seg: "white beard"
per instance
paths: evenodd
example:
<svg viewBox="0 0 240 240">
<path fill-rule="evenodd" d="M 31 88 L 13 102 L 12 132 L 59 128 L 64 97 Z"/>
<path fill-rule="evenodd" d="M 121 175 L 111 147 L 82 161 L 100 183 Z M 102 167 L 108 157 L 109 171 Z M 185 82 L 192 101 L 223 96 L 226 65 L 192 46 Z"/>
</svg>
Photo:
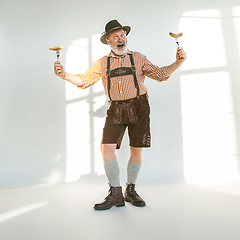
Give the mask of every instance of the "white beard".
<svg viewBox="0 0 240 240">
<path fill-rule="evenodd" d="M 127 52 L 127 40 L 126 40 L 124 48 L 122 50 L 118 50 L 117 47 L 117 46 L 112 45 L 112 44 L 109 40 L 109 45 L 112 51 L 117 55 L 121 56 L 126 54 Z"/>
</svg>

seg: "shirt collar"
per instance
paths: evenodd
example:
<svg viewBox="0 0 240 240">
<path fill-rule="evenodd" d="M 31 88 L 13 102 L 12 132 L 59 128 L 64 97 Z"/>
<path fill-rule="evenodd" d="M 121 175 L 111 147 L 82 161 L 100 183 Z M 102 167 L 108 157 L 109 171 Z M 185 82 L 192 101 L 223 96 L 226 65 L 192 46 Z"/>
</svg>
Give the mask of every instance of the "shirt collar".
<svg viewBox="0 0 240 240">
<path fill-rule="evenodd" d="M 119 56 L 116 55 L 111 51 L 108 56 L 117 58 L 121 58 L 125 57 L 128 53 L 132 53 L 128 50 L 130 49 L 127 49 L 127 53 L 123 55 Z"/>
</svg>

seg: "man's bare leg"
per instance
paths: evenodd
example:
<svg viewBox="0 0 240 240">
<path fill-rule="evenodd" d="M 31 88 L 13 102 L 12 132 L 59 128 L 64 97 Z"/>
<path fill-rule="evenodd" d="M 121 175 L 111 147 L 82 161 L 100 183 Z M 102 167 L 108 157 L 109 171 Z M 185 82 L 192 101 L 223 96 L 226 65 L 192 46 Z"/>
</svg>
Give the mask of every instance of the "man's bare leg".
<svg viewBox="0 0 240 240">
<path fill-rule="evenodd" d="M 130 146 L 130 157 L 129 161 L 136 163 L 140 163 L 139 164 L 142 162 L 142 158 L 141 156 L 142 152 L 142 148 L 138 148 Z"/>
<path fill-rule="evenodd" d="M 116 157 L 115 152 L 116 148 L 116 144 L 101 144 L 101 150 L 104 162 L 105 161 L 109 161 L 107 160 L 115 159 Z"/>
</svg>

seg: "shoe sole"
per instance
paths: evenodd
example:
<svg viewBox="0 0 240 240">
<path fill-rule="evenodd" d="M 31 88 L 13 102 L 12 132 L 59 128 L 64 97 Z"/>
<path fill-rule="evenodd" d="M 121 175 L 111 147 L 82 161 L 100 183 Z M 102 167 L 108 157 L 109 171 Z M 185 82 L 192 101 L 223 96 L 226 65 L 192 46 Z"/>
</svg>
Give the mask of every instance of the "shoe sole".
<svg viewBox="0 0 240 240">
<path fill-rule="evenodd" d="M 123 203 L 117 204 L 109 207 L 107 208 L 100 208 L 94 207 L 95 210 L 106 210 L 110 209 L 115 206 L 117 207 L 121 207 L 125 206 L 125 202 Z"/>
<path fill-rule="evenodd" d="M 131 199 L 125 198 L 124 197 L 125 202 L 129 202 L 134 206 L 138 207 L 142 207 L 146 206 L 146 204 L 140 205 L 139 205 L 132 203 Z"/>
</svg>

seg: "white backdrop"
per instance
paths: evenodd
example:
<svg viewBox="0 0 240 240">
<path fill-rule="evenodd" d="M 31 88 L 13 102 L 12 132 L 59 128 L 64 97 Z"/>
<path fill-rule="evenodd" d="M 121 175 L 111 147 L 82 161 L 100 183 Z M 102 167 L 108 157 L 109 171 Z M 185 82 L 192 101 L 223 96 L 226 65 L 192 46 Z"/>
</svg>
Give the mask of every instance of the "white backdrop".
<svg viewBox="0 0 240 240">
<path fill-rule="evenodd" d="M 63 45 L 64 49 L 61 53 L 60 61 L 72 71 L 84 71 L 96 57 L 107 50 L 102 48 L 98 53 L 98 43 L 94 40 L 104 29 L 105 24 L 110 20 L 117 19 L 124 25 L 130 25 L 132 30 L 129 36 L 129 49 L 143 53 L 155 64 L 161 66 L 171 64 L 175 59 L 176 44 L 168 35 L 169 31 L 176 32 L 183 30 L 184 34 L 180 42 L 188 53 L 188 59 L 185 65 L 174 73 L 167 82 L 161 83 L 146 78 L 146 84 L 149 90 L 151 109 L 152 148 L 143 151 L 143 164 L 139 179 L 139 183 L 158 183 L 182 179 L 191 165 L 202 167 L 201 161 L 185 166 L 184 162 L 193 159 L 201 159 L 214 163 L 213 170 L 219 166 L 217 157 L 228 157 L 224 161 L 224 168 L 233 162 L 230 168 L 238 174 L 240 121 L 239 73 L 240 55 L 238 28 L 239 24 L 239 1 L 231 0 L 222 2 L 216 1 L 192 1 L 188 0 L 174 1 L 149 0 L 145 1 L 133 0 L 116 2 L 111 1 L 53 0 L 32 1 L 28 0 L 0 0 L 0 156 L 0 187 L 4 188 L 43 183 L 51 183 L 81 180 L 84 176 L 96 180 L 102 175 L 102 163 L 99 148 L 101 136 L 102 114 L 94 112 L 105 103 L 100 85 L 88 90 L 74 90 L 63 81 L 55 76 L 53 72 L 54 53 L 48 50 L 49 45 Z M 223 99 L 219 86 L 228 91 L 229 106 L 216 112 L 210 111 L 214 115 L 229 113 L 229 121 L 214 119 L 212 125 L 207 124 L 212 130 L 216 123 L 222 123 L 208 137 L 201 128 L 204 121 L 200 119 L 188 122 L 190 114 L 183 111 L 189 102 L 199 93 L 198 103 L 207 98 L 217 100 L 213 108 L 224 105 L 218 100 Z M 117 151 L 123 182 L 126 176 L 125 170 L 128 158 L 128 140 L 125 136 L 121 151 Z M 227 85 L 218 84 L 218 74 L 211 83 L 212 77 L 204 76 L 198 80 L 195 75 L 220 72 L 220 76 L 227 76 Z M 189 78 L 198 82 L 191 85 L 191 90 L 184 94 L 187 89 Z M 220 151 L 226 145 L 224 141 L 230 142 L 235 147 Z M 74 61 L 74 56 L 79 64 L 72 69 L 70 63 Z M 218 134 L 216 139 L 223 139 L 219 144 L 210 136 Z M 196 100 L 191 109 L 201 109 Z M 210 114 L 199 110 L 194 116 Z M 207 18 L 213 20 L 213 25 L 204 23 Z M 214 152 L 203 154 L 209 146 Z M 203 109 L 211 103 L 209 99 Z M 192 126 L 187 133 L 186 126 Z M 188 96 L 189 92 L 193 92 L 193 96 Z M 222 129 L 227 129 L 225 133 L 221 133 Z M 197 143 L 200 136 L 203 140 Z M 221 24 L 215 25 L 215 20 Z M 208 93 L 204 92 L 208 88 Z"/>
</svg>

